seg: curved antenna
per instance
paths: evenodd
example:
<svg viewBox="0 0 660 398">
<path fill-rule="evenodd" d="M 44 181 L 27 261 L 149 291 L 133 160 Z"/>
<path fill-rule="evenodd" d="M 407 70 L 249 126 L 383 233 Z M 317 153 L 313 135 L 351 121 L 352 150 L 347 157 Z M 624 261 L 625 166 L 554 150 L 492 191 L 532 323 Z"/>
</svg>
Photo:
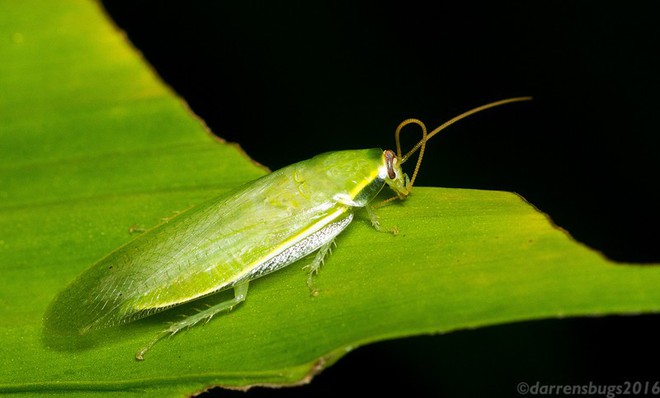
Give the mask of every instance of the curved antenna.
<svg viewBox="0 0 660 398">
<path fill-rule="evenodd" d="M 427 134 L 426 126 L 418 119 L 407 119 L 400 123 L 395 132 L 395 136 L 397 151 L 397 157 L 403 165 L 416 151 L 420 151 L 415 169 L 412 178 L 406 184 L 406 189 L 410 192 L 418 173 L 425 150 L 426 144 L 430 139 L 441 131 L 455 123 L 476 113 L 495 107 L 515 102 L 528 101 L 534 98 L 530 96 L 524 97 L 516 97 L 493 102 L 474 108 L 455 117 L 442 124 L 431 132 Z M 405 156 L 401 156 L 402 153 L 400 139 L 400 133 L 402 128 L 410 124 L 416 124 L 421 127 L 423 136 L 422 138 Z M 374 210 L 400 197 L 394 196 L 373 206 Z"/>
<path fill-rule="evenodd" d="M 408 160 L 411 155 L 421 148 L 425 148 L 426 142 L 441 131 L 455 123 L 474 114 L 491 108 L 515 102 L 526 101 L 532 100 L 532 97 L 527 96 L 525 97 L 518 97 L 501 100 L 493 102 L 474 108 L 455 117 L 442 124 L 427 135 L 420 141 L 404 156 L 400 159 L 402 164 Z M 422 149 L 419 157 L 417 166 L 414 173 L 416 174 L 420 164 L 423 151 Z M 397 155 L 400 156 L 400 146 L 397 134 Z M 423 123 L 419 122 L 420 125 L 423 126 Z M 407 119 L 410 120 L 417 120 L 415 119 Z"/>
<path fill-rule="evenodd" d="M 400 134 L 402 129 L 406 126 L 410 124 L 416 124 L 421 127 L 423 136 L 421 141 L 415 147 L 419 147 L 419 151 L 418 160 L 411 179 L 410 180 L 407 185 L 407 187 L 412 187 L 417 175 L 420 168 L 422 159 L 424 154 L 426 143 L 430 137 L 429 137 L 427 133 L 427 129 L 424 123 L 418 119 L 410 118 L 412 119 L 407 119 L 400 123 L 395 132 L 395 137 L 397 152 L 397 157 L 403 164 L 400 138 Z M 410 153 L 405 156 L 407 157 L 413 153 L 408 152 Z"/>
</svg>

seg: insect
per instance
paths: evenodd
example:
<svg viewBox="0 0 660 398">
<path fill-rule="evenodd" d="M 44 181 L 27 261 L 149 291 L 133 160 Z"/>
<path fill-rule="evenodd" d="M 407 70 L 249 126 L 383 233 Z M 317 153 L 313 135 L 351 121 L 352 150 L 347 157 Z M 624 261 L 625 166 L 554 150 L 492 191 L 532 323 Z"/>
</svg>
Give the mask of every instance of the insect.
<svg viewBox="0 0 660 398">
<path fill-rule="evenodd" d="M 138 361 L 158 340 L 203 321 L 208 321 L 217 313 L 230 310 L 246 299 L 250 281 L 280 269 L 316 252 L 307 268 L 309 272 L 307 282 L 311 292 L 316 294 L 311 278 L 318 271 L 334 240 L 352 222 L 356 209 L 365 208 L 372 224 L 378 230 L 383 230 L 370 204 L 386 184 L 396 195 L 380 204 L 396 199 L 405 199 L 410 193 L 421 163 L 427 141 L 449 125 L 480 111 L 513 102 L 529 100 L 528 96 L 498 101 L 481 106 L 453 118 L 429 133 L 423 123 L 415 118 L 401 122 L 395 133 L 397 151 L 372 149 L 329 152 L 283 168 L 242 186 L 231 193 L 214 198 L 178 215 L 148 231 L 110 253 L 85 271 L 54 299 L 44 317 L 45 327 L 53 331 L 80 334 L 134 321 L 164 310 L 225 290 L 233 288 L 235 296 L 170 325 L 136 353 Z M 409 124 L 418 124 L 424 136 L 407 154 L 402 155 L 399 137 L 402 128 Z M 411 179 L 402 171 L 401 166 L 418 150 L 419 156 Z"/>
</svg>

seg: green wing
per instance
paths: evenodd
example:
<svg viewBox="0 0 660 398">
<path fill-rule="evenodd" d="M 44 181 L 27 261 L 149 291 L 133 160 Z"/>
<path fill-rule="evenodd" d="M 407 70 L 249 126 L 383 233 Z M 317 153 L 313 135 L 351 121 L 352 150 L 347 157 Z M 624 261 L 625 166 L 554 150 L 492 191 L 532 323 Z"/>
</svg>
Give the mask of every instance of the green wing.
<svg viewBox="0 0 660 398">
<path fill-rule="evenodd" d="M 337 194 L 355 198 L 366 186 L 372 183 L 378 167 L 371 150 L 329 153 L 292 165 L 247 184 L 230 194 L 210 200 L 141 235 L 132 241 L 109 254 L 86 271 L 55 299 L 45 317 L 46 327 L 60 331 L 76 331 L 80 333 L 131 321 L 227 288 L 275 256 L 320 230 L 337 219 L 343 218 L 351 208 L 334 200 Z M 335 154 L 351 155 L 339 163 Z M 355 173 L 361 164 L 363 173 Z"/>
</svg>

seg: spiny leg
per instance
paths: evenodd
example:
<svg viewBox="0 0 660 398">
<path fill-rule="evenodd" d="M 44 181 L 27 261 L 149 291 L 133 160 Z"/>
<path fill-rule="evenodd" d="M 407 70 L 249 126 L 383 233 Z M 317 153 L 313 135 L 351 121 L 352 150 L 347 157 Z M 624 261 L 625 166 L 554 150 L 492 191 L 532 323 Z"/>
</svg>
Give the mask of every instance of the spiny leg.
<svg viewBox="0 0 660 398">
<path fill-rule="evenodd" d="M 218 313 L 224 311 L 231 311 L 237 305 L 244 301 L 246 297 L 248 289 L 248 281 L 234 287 L 234 298 L 221 302 L 206 309 L 200 311 L 196 314 L 185 317 L 183 320 L 173 323 L 166 329 L 161 332 L 144 347 L 139 350 L 136 354 L 136 359 L 140 361 L 144 359 L 144 354 L 154 346 L 159 341 L 163 338 L 168 336 L 172 336 L 184 328 L 189 328 L 203 320 L 210 321 L 213 316 Z"/>
<path fill-rule="evenodd" d="M 370 219 L 372 226 L 379 232 L 384 232 L 391 233 L 396 236 L 399 232 L 398 227 L 394 226 L 389 228 L 385 228 L 381 226 L 379 218 L 372 207 L 367 204 L 365 208 Z"/>
<path fill-rule="evenodd" d="M 334 243 L 334 238 L 320 247 L 312 263 L 309 264 L 303 267 L 303 269 L 309 269 L 309 274 L 307 282 L 308 287 L 310 290 L 310 295 L 314 296 L 318 296 L 318 289 L 313 286 L 313 275 L 318 274 L 320 268 L 323 264 L 326 256 L 331 253 L 331 248 Z"/>
</svg>

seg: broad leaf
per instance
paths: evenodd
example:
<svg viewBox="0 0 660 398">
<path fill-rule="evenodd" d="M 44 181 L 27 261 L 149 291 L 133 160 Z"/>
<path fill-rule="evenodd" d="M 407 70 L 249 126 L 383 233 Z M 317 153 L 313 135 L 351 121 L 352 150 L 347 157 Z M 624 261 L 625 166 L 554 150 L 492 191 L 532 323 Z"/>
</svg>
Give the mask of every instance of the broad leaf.
<svg viewBox="0 0 660 398">
<path fill-rule="evenodd" d="M 128 325 L 104 331 L 82 342 L 56 340 L 42 329 L 42 316 L 56 294 L 93 262 L 133 237 L 136 230 L 147 228 L 206 199 L 266 173 L 236 147 L 213 138 L 179 98 L 169 91 L 108 21 L 97 4 L 85 1 L 49 2 L 24 1 L 0 3 L 0 208 L 0 306 L 4 318 L 0 326 L 0 391 L 44 393 L 66 391 L 181 395 L 215 385 L 241 387 L 263 384 L 289 385 L 305 381 L 355 347 L 378 340 L 516 321 L 560 316 L 652 312 L 660 310 L 660 267 L 615 264 L 575 241 L 517 195 L 501 192 L 418 187 L 409 200 L 379 209 L 383 223 L 400 227 L 399 237 L 375 232 L 366 220 L 358 218 L 338 240 L 338 246 L 316 280 L 321 295 L 310 298 L 301 262 L 253 283 L 247 301 L 231 313 L 156 345 L 144 362 L 134 361 L 133 354 L 169 321 L 219 298 L 212 296 L 200 303 L 179 307 Z"/>
</svg>

